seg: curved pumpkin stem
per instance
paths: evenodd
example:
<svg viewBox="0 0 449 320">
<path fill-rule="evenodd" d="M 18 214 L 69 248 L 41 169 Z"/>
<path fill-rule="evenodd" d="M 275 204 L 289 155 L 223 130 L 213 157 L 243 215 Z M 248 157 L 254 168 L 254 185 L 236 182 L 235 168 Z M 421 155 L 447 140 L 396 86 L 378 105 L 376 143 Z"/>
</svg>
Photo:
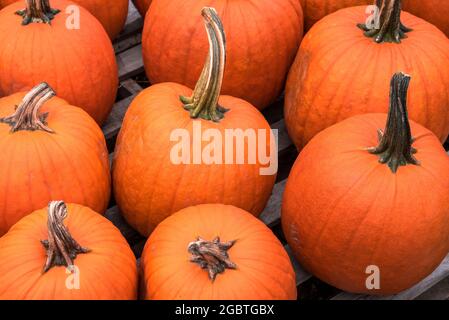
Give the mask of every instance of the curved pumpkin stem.
<svg viewBox="0 0 449 320">
<path fill-rule="evenodd" d="M 227 269 L 236 269 L 237 265 L 231 261 L 227 252 L 236 242 L 236 240 L 223 243 L 220 242 L 220 238 L 216 237 L 213 241 L 207 241 L 200 238 L 188 245 L 188 250 L 192 255 L 191 259 L 190 261 L 199 265 L 203 269 L 207 269 L 208 271 L 209 277 L 212 282 L 215 280 L 217 275 L 223 273 Z"/>
<path fill-rule="evenodd" d="M 62 201 L 52 201 L 48 207 L 48 240 L 41 241 L 47 252 L 47 259 L 43 271 L 46 272 L 55 266 L 67 266 L 65 267 L 73 266 L 73 261 L 77 255 L 90 252 L 90 250 L 82 247 L 73 239 L 68 230 L 63 223 L 68 214 L 66 204 Z"/>
<path fill-rule="evenodd" d="M 51 133 L 55 133 L 53 130 L 46 126 L 46 120 L 48 116 L 48 113 L 38 115 L 38 112 L 41 106 L 55 95 L 55 92 L 51 89 L 47 83 L 42 83 L 35 87 L 27 94 L 25 96 L 21 103 L 16 109 L 13 115 L 4 118 L 0 118 L 0 123 L 5 123 L 11 125 L 11 132 L 16 132 L 22 130 L 26 130 L 31 131 L 40 130 Z"/>
<path fill-rule="evenodd" d="M 25 0 L 26 4 L 26 8 L 15 13 L 23 17 L 22 25 L 27 25 L 31 23 L 42 23 L 51 24 L 51 20 L 55 18 L 53 17 L 60 12 L 60 10 L 51 8 L 49 0 Z"/>
<path fill-rule="evenodd" d="M 406 33 L 413 30 L 403 25 L 400 19 L 402 8 L 402 4 L 401 0 L 376 0 L 375 4 L 379 10 L 379 15 L 375 18 L 378 19 L 378 23 L 375 27 L 365 24 L 358 24 L 358 27 L 362 29 L 367 37 L 373 38 L 376 43 L 389 42 L 400 43 L 402 39 L 407 38 Z"/>
<path fill-rule="evenodd" d="M 379 162 L 387 164 L 393 173 L 397 172 L 399 166 L 405 166 L 408 164 L 419 165 L 419 161 L 413 156 L 418 151 L 412 145 L 414 141 L 411 134 L 411 130 L 407 110 L 407 93 L 411 77 L 403 73 L 398 73 L 393 76 L 391 82 L 390 105 L 385 132 L 381 130 L 378 131 L 379 141 L 379 146 L 367 149 L 369 152 L 379 156 Z"/>
<path fill-rule="evenodd" d="M 204 19 L 209 42 L 209 53 L 203 70 L 194 90 L 192 97 L 187 97 L 181 96 L 180 98 L 184 105 L 184 108 L 189 111 L 192 118 L 200 118 L 217 122 L 220 121 L 228 110 L 218 105 L 221 88 L 223 80 L 226 56 L 226 41 L 222 23 L 215 9 L 206 7 L 202 9 L 202 15 Z"/>
</svg>

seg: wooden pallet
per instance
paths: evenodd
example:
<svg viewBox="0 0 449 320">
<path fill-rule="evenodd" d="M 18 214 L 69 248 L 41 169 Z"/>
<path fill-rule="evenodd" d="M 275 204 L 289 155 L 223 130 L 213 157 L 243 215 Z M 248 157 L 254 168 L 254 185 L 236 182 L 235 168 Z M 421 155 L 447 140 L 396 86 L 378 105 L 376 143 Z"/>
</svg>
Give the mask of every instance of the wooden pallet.
<svg viewBox="0 0 449 320">
<path fill-rule="evenodd" d="M 365 299 L 374 300 L 385 299 L 389 300 L 406 299 L 449 299 L 449 254 L 441 265 L 428 277 L 412 288 L 396 295 L 384 297 L 351 294 L 343 292 L 324 283 L 310 274 L 297 262 L 284 238 L 280 224 L 280 211 L 282 197 L 290 170 L 298 154 L 286 131 L 283 116 L 283 100 L 281 98 L 274 104 L 262 112 L 272 128 L 279 130 L 279 171 L 277 181 L 267 206 L 261 216 L 261 220 L 270 227 L 283 244 L 291 259 L 295 270 L 300 299 L 317 299 L 352 300 Z M 106 139 L 109 151 L 112 159 L 115 142 L 127 109 L 135 96 L 150 84 L 145 76 L 141 52 L 141 33 L 143 25 L 142 19 L 131 3 L 126 27 L 114 43 L 119 68 L 120 86 L 117 100 L 110 116 L 102 128 Z M 136 257 L 140 258 L 146 240 L 128 225 L 121 215 L 118 208 L 112 198 L 110 206 L 106 213 L 106 217 L 112 221 L 120 230 L 129 243 Z"/>
</svg>

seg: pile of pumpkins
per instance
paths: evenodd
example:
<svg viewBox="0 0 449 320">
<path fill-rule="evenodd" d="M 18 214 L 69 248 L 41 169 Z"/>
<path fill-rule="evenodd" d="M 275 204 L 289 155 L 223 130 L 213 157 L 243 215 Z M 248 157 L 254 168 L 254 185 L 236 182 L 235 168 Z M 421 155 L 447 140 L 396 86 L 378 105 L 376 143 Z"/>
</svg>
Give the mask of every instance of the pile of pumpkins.
<svg viewBox="0 0 449 320">
<path fill-rule="evenodd" d="M 345 291 L 382 295 L 397 293 L 411 287 L 431 273 L 449 252 L 449 159 L 442 145 L 449 134 L 449 24 L 449 3 L 443 0 L 424 1 L 376 0 L 377 13 L 370 0 L 303 0 L 215 1 L 212 9 L 207 0 L 132 0 L 145 19 L 142 42 L 145 69 L 152 86 L 142 91 L 130 105 L 118 137 L 111 172 L 105 139 L 100 127 L 111 111 L 118 90 L 118 72 L 112 43 L 125 23 L 129 0 L 0 0 L 0 291 L 0 299 L 209 299 L 292 300 L 297 298 L 296 277 L 290 259 L 277 237 L 258 219 L 273 190 L 277 174 L 261 175 L 262 162 L 251 164 L 176 164 L 170 159 L 173 146 L 172 133 L 180 128 L 193 135 L 197 125 L 224 133 L 230 129 L 265 131 L 270 142 L 270 127 L 261 112 L 285 91 L 285 120 L 289 136 L 300 152 L 288 179 L 282 205 L 283 232 L 298 261 L 312 274 Z M 145 237 L 149 237 L 138 268 L 136 258 L 118 229 L 103 216 L 110 201 L 111 190 L 125 220 Z M 373 265 L 380 273 L 379 285 L 369 286 L 367 282 Z M 273 151 L 273 141 L 255 151 Z"/>
</svg>

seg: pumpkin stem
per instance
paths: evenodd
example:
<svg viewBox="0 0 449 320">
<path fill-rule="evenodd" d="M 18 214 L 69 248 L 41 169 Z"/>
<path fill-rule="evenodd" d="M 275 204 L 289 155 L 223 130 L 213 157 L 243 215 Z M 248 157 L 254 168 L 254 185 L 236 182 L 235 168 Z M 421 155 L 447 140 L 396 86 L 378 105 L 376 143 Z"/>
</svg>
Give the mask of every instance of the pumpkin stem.
<svg viewBox="0 0 449 320">
<path fill-rule="evenodd" d="M 220 242 L 220 238 L 216 237 L 213 241 L 207 241 L 199 237 L 198 237 L 196 241 L 192 242 L 188 245 L 188 252 L 192 254 L 190 261 L 199 265 L 203 269 L 207 269 L 211 281 L 213 282 L 218 274 L 224 273 L 225 269 L 236 269 L 237 265 L 231 261 L 227 252 L 236 242 L 236 240 L 223 243 Z"/>
<path fill-rule="evenodd" d="M 399 166 L 405 166 L 408 164 L 419 165 L 419 161 L 414 156 L 418 151 L 412 147 L 414 140 L 412 136 L 407 110 L 407 93 L 411 77 L 403 73 L 396 73 L 391 80 L 390 105 L 385 131 L 378 130 L 379 145 L 377 147 L 369 148 L 368 151 L 373 154 L 378 155 L 380 163 L 387 164 L 393 173 L 397 172 Z"/>
<path fill-rule="evenodd" d="M 209 53 L 200 77 L 193 92 L 192 97 L 180 97 L 185 109 L 189 111 L 192 118 L 200 118 L 217 122 L 224 118 L 224 113 L 228 110 L 218 105 L 219 98 L 223 79 L 226 57 L 226 41 L 222 23 L 214 8 L 206 7 L 202 9 L 202 15 L 204 19 L 209 42 Z"/>
<path fill-rule="evenodd" d="M 362 24 L 358 24 L 358 27 L 364 31 L 365 36 L 373 38 L 376 43 L 389 42 L 400 43 L 402 39 L 407 38 L 406 33 L 413 30 L 403 25 L 400 19 L 402 8 L 402 4 L 401 0 L 376 0 L 376 5 L 379 10 L 375 17 L 376 21 L 375 25 Z"/>
<path fill-rule="evenodd" d="M 22 10 L 17 11 L 16 14 L 23 17 L 22 25 L 27 25 L 31 23 L 42 23 L 51 24 L 51 20 L 55 18 L 53 17 L 60 12 L 60 10 L 51 8 L 49 0 L 26 0 L 26 8 Z"/>
<path fill-rule="evenodd" d="M 90 252 L 90 250 L 82 247 L 73 239 L 68 230 L 64 225 L 63 221 L 67 216 L 68 213 L 66 204 L 62 201 L 53 201 L 49 203 L 48 210 L 48 240 L 42 240 L 41 242 L 46 250 L 47 254 L 47 259 L 43 271 L 44 273 L 56 266 L 67 266 L 65 267 L 73 266 L 73 260 L 76 258 L 77 254 L 81 254 Z"/>
<path fill-rule="evenodd" d="M 38 116 L 38 112 L 41 106 L 55 95 L 55 93 L 52 88 L 51 89 L 47 83 L 42 83 L 35 87 L 27 94 L 25 96 L 20 105 L 16 107 L 14 114 L 4 118 L 0 118 L 0 123 L 5 123 L 11 126 L 11 132 L 16 132 L 22 130 L 34 131 L 39 130 L 51 133 L 55 133 L 53 130 L 46 126 L 46 120 L 48 116 L 48 112 Z"/>
</svg>

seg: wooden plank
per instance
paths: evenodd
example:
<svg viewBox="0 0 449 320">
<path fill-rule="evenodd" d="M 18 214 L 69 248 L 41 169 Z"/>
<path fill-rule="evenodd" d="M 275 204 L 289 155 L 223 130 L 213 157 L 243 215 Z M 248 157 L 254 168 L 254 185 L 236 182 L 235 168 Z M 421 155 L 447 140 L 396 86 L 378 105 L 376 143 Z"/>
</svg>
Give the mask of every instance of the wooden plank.
<svg viewBox="0 0 449 320">
<path fill-rule="evenodd" d="M 292 263 L 292 265 L 296 275 L 296 282 L 297 286 L 301 285 L 303 283 L 313 277 L 313 276 L 304 269 L 299 263 L 294 256 L 294 255 L 291 249 L 287 244 L 284 248 L 289 256 Z"/>
<path fill-rule="evenodd" d="M 261 220 L 270 227 L 271 227 L 279 222 L 281 215 L 281 209 L 282 199 L 286 184 L 287 180 L 283 180 L 275 185 L 271 196 L 266 207 L 262 213 L 260 217 Z"/>
<path fill-rule="evenodd" d="M 130 226 L 127 223 L 120 213 L 119 209 L 116 205 L 105 212 L 105 217 L 113 223 L 120 231 L 129 244 L 132 246 L 141 242 L 144 238 L 136 231 Z"/>
<path fill-rule="evenodd" d="M 448 277 L 443 280 L 431 288 L 426 292 L 417 297 L 415 300 L 449 300 L 449 277 Z"/>
<path fill-rule="evenodd" d="M 127 19 L 124 28 L 115 40 L 114 44 L 121 41 L 132 35 L 142 31 L 144 20 L 143 19 L 131 1 L 130 1 Z"/>
<path fill-rule="evenodd" d="M 142 52 L 142 48 L 141 44 L 131 48 L 127 50 L 116 55 L 119 72 L 119 77 L 120 81 L 125 80 L 144 72 L 144 67 L 142 55 L 141 50 Z"/>
</svg>

